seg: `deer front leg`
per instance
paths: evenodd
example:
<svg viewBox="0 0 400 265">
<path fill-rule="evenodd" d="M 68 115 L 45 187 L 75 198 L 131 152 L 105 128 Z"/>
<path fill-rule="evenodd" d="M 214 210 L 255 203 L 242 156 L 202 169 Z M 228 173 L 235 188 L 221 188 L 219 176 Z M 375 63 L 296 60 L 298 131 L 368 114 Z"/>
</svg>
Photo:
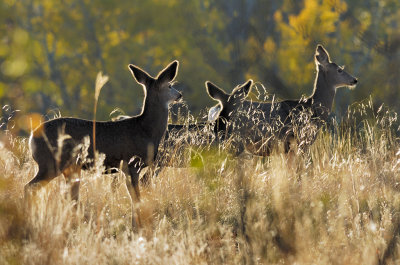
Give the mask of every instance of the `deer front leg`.
<svg viewBox="0 0 400 265">
<path fill-rule="evenodd" d="M 134 195 L 135 193 L 133 187 L 131 183 L 131 180 L 130 182 L 127 176 L 126 178 L 126 185 L 131 198 L 131 203 L 132 215 L 131 224 L 133 231 L 137 231 L 138 227 L 135 218 L 135 210 Z"/>
<path fill-rule="evenodd" d="M 132 165 L 130 164 L 128 168 L 129 168 L 129 173 L 131 177 L 131 187 L 128 188 L 130 192 L 132 199 L 135 197 L 138 202 L 140 202 L 139 180 L 139 174 L 141 169 L 140 165 L 139 167 L 134 165 Z M 134 192 L 134 197 L 133 195 Z M 133 191 L 132 189 L 133 187 Z"/>
<path fill-rule="evenodd" d="M 139 174 L 142 167 L 141 166 L 140 161 L 137 162 L 133 161 L 128 166 L 129 171 L 131 178 L 130 184 L 127 177 L 126 180 L 126 184 L 131 198 L 132 204 L 132 228 L 135 230 L 139 227 L 141 226 L 140 212 L 139 208 L 136 212 L 135 202 L 138 203 L 140 202 L 139 180 Z M 137 221 L 136 223 L 135 216 L 135 212 L 137 216 Z"/>
</svg>

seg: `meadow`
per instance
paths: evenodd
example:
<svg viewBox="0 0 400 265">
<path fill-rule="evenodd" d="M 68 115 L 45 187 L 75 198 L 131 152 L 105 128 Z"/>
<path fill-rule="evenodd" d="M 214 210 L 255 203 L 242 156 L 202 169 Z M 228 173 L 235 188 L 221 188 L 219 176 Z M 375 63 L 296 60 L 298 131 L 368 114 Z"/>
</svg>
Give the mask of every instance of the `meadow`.
<svg viewBox="0 0 400 265">
<path fill-rule="evenodd" d="M 24 186 L 35 174 L 37 167 L 30 155 L 27 138 L 17 137 L 8 131 L 1 134 L 0 153 L 0 264 L 395 264 L 399 263 L 400 203 L 400 151 L 397 115 L 384 106 L 374 107 L 371 100 L 351 105 L 345 118 L 333 120 L 319 131 L 316 141 L 308 149 L 287 155 L 278 148 L 271 156 L 264 158 L 248 155 L 233 156 L 229 151 L 229 141 L 223 146 L 207 145 L 201 147 L 196 143 L 172 137 L 179 144 L 173 156 L 159 156 L 159 162 L 168 166 L 170 157 L 179 160 L 180 167 L 162 167 L 147 186 L 141 186 L 141 202 L 134 205 L 141 218 L 141 227 L 136 233 L 130 227 L 131 201 L 125 183 L 125 176 L 122 171 L 113 175 L 104 175 L 101 160 L 90 171 L 83 171 L 80 190 L 81 196 L 76 208 L 63 177 L 58 177 L 39 190 L 34 199 L 28 205 L 24 200 Z"/>
</svg>

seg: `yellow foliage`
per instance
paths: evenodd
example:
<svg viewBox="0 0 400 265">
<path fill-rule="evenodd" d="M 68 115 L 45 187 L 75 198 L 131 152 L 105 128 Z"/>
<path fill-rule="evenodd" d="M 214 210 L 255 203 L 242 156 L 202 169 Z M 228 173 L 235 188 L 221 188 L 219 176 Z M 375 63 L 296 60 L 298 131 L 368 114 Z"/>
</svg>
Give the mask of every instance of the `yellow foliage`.
<svg viewBox="0 0 400 265">
<path fill-rule="evenodd" d="M 6 61 L 1 65 L 2 71 L 5 75 L 12 77 L 18 77 L 24 74 L 27 67 L 28 66 L 26 60 L 23 59 L 25 58 L 18 57 L 20 58 L 16 58 L 13 60 L 8 60 Z"/>
<path fill-rule="evenodd" d="M 7 91 L 16 86 L 21 88 L 21 95 L 29 95 L 29 99 L 19 99 L 14 102 L 23 112 L 32 108 L 39 110 L 32 103 L 42 96 L 44 105 L 39 108 L 45 112 L 55 107 L 62 109 L 69 115 L 90 115 L 92 81 L 98 71 L 106 71 L 113 80 L 113 87 L 116 91 L 107 95 L 107 100 L 99 102 L 99 114 L 104 120 L 115 106 L 125 107 L 127 112 L 134 114 L 142 100 L 130 99 L 139 97 L 136 90 L 124 90 L 132 81 L 124 66 L 133 62 L 153 70 L 177 58 L 182 64 L 178 78 L 181 84 L 190 87 L 184 97 L 194 114 L 209 105 L 209 99 L 205 94 L 203 85 L 205 80 L 212 80 L 228 86 L 235 82 L 241 82 L 245 76 L 252 76 L 254 81 L 269 85 L 275 90 L 282 84 L 288 93 L 295 89 L 304 93 L 306 87 L 311 89 L 315 72 L 313 54 L 317 42 L 325 45 L 339 63 L 348 65 L 352 70 L 354 65 L 363 84 L 371 84 L 368 90 L 357 90 L 353 95 L 364 97 L 372 92 L 375 87 L 387 87 L 376 92 L 385 101 L 396 102 L 398 64 L 396 49 L 400 33 L 398 28 L 400 9 L 397 0 L 372 0 L 369 4 L 354 0 L 252 1 L 235 1 L 229 4 L 218 1 L 173 0 L 125 1 L 108 1 L 68 0 L 64 1 L 44 0 L 22 1 L 6 0 L 0 7 L 0 71 L 11 81 L 4 81 Z M 24 85 L 27 79 L 38 83 L 28 87 Z M 388 72 L 392 74 L 383 80 L 376 79 Z M 340 102 L 341 106 L 346 106 L 348 102 Z M 358 62 L 354 57 L 355 53 L 360 58 Z M 70 101 L 69 107 L 61 104 Z M 22 100 L 26 109 L 20 108 Z"/>
<path fill-rule="evenodd" d="M 247 48 L 246 52 L 248 59 L 253 60 L 251 61 L 257 60 L 255 59 L 259 56 L 258 52 L 259 50 L 258 48 L 259 42 L 252 36 L 253 37 L 249 37 L 246 44 Z"/>
<path fill-rule="evenodd" d="M 133 36 L 133 40 L 137 43 L 139 44 L 143 44 L 145 40 L 145 33 L 143 32 L 141 32 Z"/>
<path fill-rule="evenodd" d="M 52 48 L 55 41 L 54 35 L 53 34 L 48 32 L 46 35 L 46 40 L 48 48 L 51 51 L 53 51 Z"/>
<path fill-rule="evenodd" d="M 17 44 L 22 45 L 26 44 L 28 41 L 28 33 L 26 31 L 19 29 L 14 32 L 14 40 Z"/>
<path fill-rule="evenodd" d="M 119 32 L 115 31 L 112 31 L 108 33 L 108 40 L 110 45 L 112 46 L 116 46 L 120 44 L 120 41 Z"/>
<path fill-rule="evenodd" d="M 275 52 L 276 50 L 276 45 L 272 38 L 271 37 L 267 37 L 266 41 L 264 43 L 264 50 L 266 53 L 271 54 Z"/>
<path fill-rule="evenodd" d="M 274 15 L 274 20 L 277 22 L 282 22 L 282 12 L 279 10 L 277 10 Z"/>
<path fill-rule="evenodd" d="M 0 44 L 0 56 L 2 56 L 2 57 L 7 55 L 9 53 L 9 49 L 8 46 Z"/>
<path fill-rule="evenodd" d="M 0 82 L 0 97 L 4 96 L 6 87 L 6 84 L 2 82 Z"/>
<path fill-rule="evenodd" d="M 326 0 L 322 1 L 314 0 L 304 0 L 304 6 L 299 13 L 291 13 L 287 14 L 288 22 L 283 19 L 282 11 L 278 10 L 274 15 L 274 19 L 281 34 L 282 39 L 279 47 L 275 53 L 281 69 L 286 69 L 282 74 L 284 79 L 293 86 L 299 87 L 312 86 L 314 75 L 313 49 L 318 42 L 323 44 L 326 39 L 330 38 L 330 34 L 337 32 L 337 25 L 340 20 L 340 15 L 347 10 L 347 5 L 344 1 L 336 0 Z M 267 39 L 264 45 L 264 50 L 269 50 L 268 53 L 273 53 L 273 42 Z"/>
<path fill-rule="evenodd" d="M 321 4 L 320 1 L 314 0 L 306 0 L 304 9 L 300 13 L 299 15 L 293 15 L 289 16 L 289 24 L 293 30 L 301 36 L 306 39 L 317 34 L 321 34 L 333 32 L 335 31 L 335 24 L 339 19 L 341 12 L 346 11 L 346 4 L 339 1 L 323 1 Z"/>
</svg>

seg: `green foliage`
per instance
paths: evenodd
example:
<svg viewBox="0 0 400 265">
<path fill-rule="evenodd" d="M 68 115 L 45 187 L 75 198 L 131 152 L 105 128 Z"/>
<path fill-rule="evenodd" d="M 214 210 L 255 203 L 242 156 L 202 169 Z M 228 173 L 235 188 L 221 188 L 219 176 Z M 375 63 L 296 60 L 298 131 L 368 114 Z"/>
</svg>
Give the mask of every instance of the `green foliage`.
<svg viewBox="0 0 400 265">
<path fill-rule="evenodd" d="M 348 67 L 350 72 L 359 77 L 360 83 L 355 91 L 340 91 L 336 98 L 336 109 L 343 112 L 351 102 L 366 98 L 371 94 L 378 103 L 384 102 L 394 107 L 399 99 L 400 37 L 400 3 L 395 0 L 378 0 L 364 1 L 356 0 L 252 1 L 236 0 L 228 2 L 219 0 L 200 1 L 190 0 L 159 1 L 153 0 L 146 1 L 74 0 L 59 1 L 47 0 L 8 0 L 0 2 L 0 101 L 2 105 L 8 104 L 24 112 L 37 112 L 47 115 L 52 109 L 60 110 L 63 116 L 70 115 L 91 118 L 93 109 L 94 80 L 97 73 L 102 70 L 111 80 L 103 89 L 99 99 L 98 119 L 109 119 L 109 113 L 118 106 L 132 116 L 141 109 L 143 93 L 141 88 L 134 84 L 126 66 L 130 63 L 137 64 L 153 74 L 175 58 L 182 62 L 177 80 L 190 109 L 195 113 L 212 104 L 205 91 L 204 82 L 209 79 L 223 87 L 231 87 L 250 78 L 265 85 L 269 93 L 276 93 L 279 98 L 288 97 L 292 98 L 311 93 L 315 72 L 313 56 L 316 44 L 321 43 L 326 46 L 334 60 Z"/>
</svg>

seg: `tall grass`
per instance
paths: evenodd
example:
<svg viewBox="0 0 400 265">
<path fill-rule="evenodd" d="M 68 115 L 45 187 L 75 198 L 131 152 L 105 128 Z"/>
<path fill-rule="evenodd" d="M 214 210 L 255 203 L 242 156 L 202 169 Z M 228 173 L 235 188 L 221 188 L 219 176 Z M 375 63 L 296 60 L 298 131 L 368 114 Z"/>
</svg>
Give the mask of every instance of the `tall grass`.
<svg viewBox="0 0 400 265">
<path fill-rule="evenodd" d="M 375 110 L 369 101 L 349 108 L 349 117 L 340 122 L 333 122 L 320 131 L 316 140 L 305 152 L 293 155 L 290 159 L 281 152 L 275 152 L 268 158 L 245 156 L 233 157 L 221 149 L 206 148 L 200 149 L 191 141 L 179 142 L 193 151 L 178 151 L 172 156 L 182 160 L 181 168 L 164 167 L 148 186 L 142 187 L 142 202 L 134 206 L 140 211 L 142 226 L 138 233 L 132 233 L 130 226 L 131 207 L 123 173 L 104 175 L 101 166 L 82 173 L 80 202 L 77 210 L 69 197 L 68 188 L 61 176 L 39 191 L 28 205 L 23 198 L 23 186 L 35 175 L 36 165 L 29 155 L 26 138 L 15 138 L 10 134 L 3 133 L 0 149 L 0 264 L 295 264 L 394 264 L 399 262 L 400 192 L 400 148 L 398 140 L 397 116 L 384 108 Z"/>
</svg>

